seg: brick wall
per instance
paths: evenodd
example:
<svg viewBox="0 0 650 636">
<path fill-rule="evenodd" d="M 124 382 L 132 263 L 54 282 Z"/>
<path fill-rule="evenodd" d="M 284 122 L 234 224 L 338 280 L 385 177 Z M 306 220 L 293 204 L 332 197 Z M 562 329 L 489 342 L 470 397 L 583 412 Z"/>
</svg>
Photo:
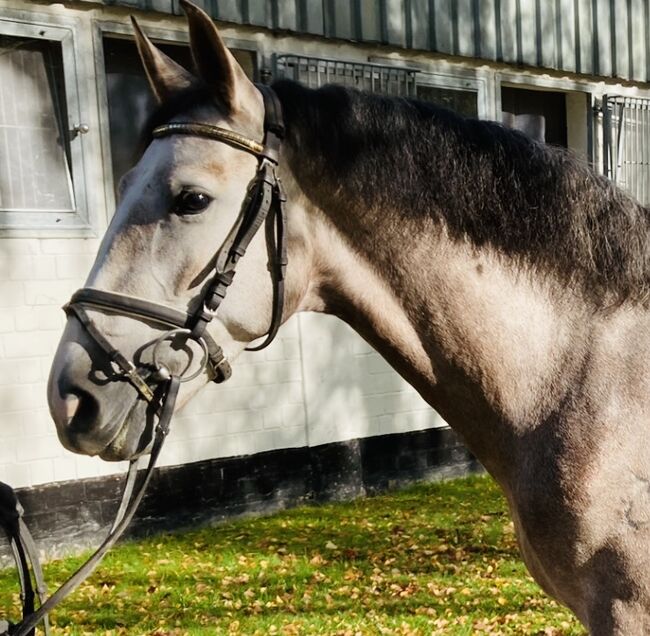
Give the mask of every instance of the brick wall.
<svg viewBox="0 0 650 636">
<path fill-rule="evenodd" d="M 271 347 L 263 352 L 243 354 L 235 365 L 232 379 L 223 385 L 209 385 L 174 419 L 172 432 L 161 457 L 161 465 L 173 465 L 215 458 L 229 457 L 295 447 L 314 446 L 351 439 L 422 429 L 443 424 L 437 415 L 405 384 L 371 348 L 342 323 L 330 317 L 305 315 L 289 320 Z M 0 248 L 0 479 L 18 487 L 110 474 L 123 471 L 125 466 L 69 453 L 59 443 L 47 409 L 46 384 L 52 358 L 66 318 L 60 308 L 74 290 L 82 285 L 98 245 L 97 239 L 24 239 L 2 238 Z"/>
</svg>

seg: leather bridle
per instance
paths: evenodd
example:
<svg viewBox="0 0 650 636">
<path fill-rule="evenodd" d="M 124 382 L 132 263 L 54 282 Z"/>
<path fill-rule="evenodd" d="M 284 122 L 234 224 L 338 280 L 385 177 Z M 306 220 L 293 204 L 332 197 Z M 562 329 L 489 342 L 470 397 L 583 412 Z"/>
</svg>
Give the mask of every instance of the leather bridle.
<svg viewBox="0 0 650 636">
<path fill-rule="evenodd" d="M 254 155 L 258 160 L 257 172 L 249 187 L 238 220 L 214 258 L 214 273 L 205 285 L 195 311 L 188 313 L 142 298 L 91 288 L 83 288 L 74 293 L 65 310 L 69 316 L 75 316 L 95 342 L 121 370 L 124 376 L 148 402 L 153 401 L 153 393 L 147 381 L 151 378 L 155 381 L 168 380 L 171 374 L 163 365 L 157 364 L 152 368 L 138 369 L 107 341 L 86 313 L 86 308 L 123 315 L 172 328 L 154 342 L 154 360 L 158 347 L 166 340 L 180 336 L 199 343 L 205 353 L 200 370 L 191 376 L 182 377 L 181 381 L 191 380 L 206 367 L 213 382 L 222 382 L 231 376 L 231 368 L 221 348 L 208 333 L 207 326 L 213 318 L 233 281 L 238 261 L 244 256 L 250 243 L 264 222 L 266 222 L 266 237 L 269 260 L 268 266 L 273 286 L 273 299 L 271 324 L 265 339 L 260 345 L 248 348 L 249 351 L 258 351 L 269 345 L 275 337 L 281 323 L 284 303 L 284 281 L 287 263 L 285 195 L 276 171 L 280 147 L 284 134 L 281 105 L 274 91 L 269 86 L 257 85 L 264 99 L 265 110 L 264 131 L 264 143 L 261 144 L 233 131 L 209 124 L 180 122 L 167 124 L 154 129 L 153 138 L 160 138 L 172 135 L 191 135 L 216 140 Z"/>
<path fill-rule="evenodd" d="M 1 633 L 16 636 L 30 636 L 39 622 L 47 620 L 47 614 L 89 575 L 126 529 L 143 497 L 169 429 L 180 384 L 195 378 L 205 370 L 214 382 L 223 382 L 231 376 L 231 367 L 221 348 L 208 332 L 207 327 L 222 303 L 233 280 L 237 265 L 261 226 L 265 223 L 269 270 L 273 287 L 272 317 L 268 332 L 262 344 L 246 349 L 254 352 L 263 349 L 273 341 L 281 324 L 284 305 L 284 282 L 287 264 L 287 251 L 285 195 L 276 171 L 284 130 L 281 104 L 275 92 L 268 86 L 256 85 L 264 100 L 264 142 L 260 143 L 231 130 L 208 124 L 189 122 L 173 122 L 153 129 L 153 138 L 175 135 L 187 135 L 213 139 L 254 155 L 258 161 L 257 172 L 250 184 L 237 221 L 214 258 L 214 273 L 205 284 L 194 311 L 186 312 L 138 297 L 92 288 L 83 288 L 75 292 L 64 309 L 69 317 L 77 319 L 87 334 L 118 370 L 114 380 L 128 380 L 158 419 L 153 435 L 148 465 L 143 475 L 138 479 L 137 459 L 131 461 L 118 512 L 109 534 L 94 554 L 53 594 L 35 611 L 25 611 L 22 622 Z M 153 342 L 152 365 L 136 365 L 109 342 L 87 313 L 87 309 L 121 315 L 169 328 Z M 166 341 L 178 338 L 195 341 L 201 348 L 203 356 L 198 369 L 190 374 L 173 374 L 158 358 L 159 347 Z M 18 551 L 17 562 L 21 581 L 31 580 L 26 560 Z M 38 575 L 40 568 L 37 561 L 32 570 Z"/>
</svg>

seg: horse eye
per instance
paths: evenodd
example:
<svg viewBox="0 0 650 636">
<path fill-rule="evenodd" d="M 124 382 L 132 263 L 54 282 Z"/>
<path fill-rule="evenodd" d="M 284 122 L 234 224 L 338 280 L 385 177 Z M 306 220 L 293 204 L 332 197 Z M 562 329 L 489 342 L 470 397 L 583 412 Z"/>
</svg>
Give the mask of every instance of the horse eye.
<svg viewBox="0 0 650 636">
<path fill-rule="evenodd" d="M 175 197 L 172 211 L 177 214 L 196 214 L 208 207 L 212 200 L 207 194 L 201 192 L 189 190 L 183 190 Z"/>
</svg>

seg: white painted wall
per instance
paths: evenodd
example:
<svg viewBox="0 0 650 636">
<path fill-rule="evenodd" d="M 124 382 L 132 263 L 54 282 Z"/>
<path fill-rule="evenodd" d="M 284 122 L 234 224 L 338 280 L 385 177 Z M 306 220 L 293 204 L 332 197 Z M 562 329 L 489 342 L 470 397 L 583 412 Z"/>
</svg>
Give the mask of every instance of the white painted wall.
<svg viewBox="0 0 650 636">
<path fill-rule="evenodd" d="M 444 422 L 400 376 L 390 367 L 386 361 L 344 323 L 333 317 L 314 314 L 301 314 L 299 318 L 303 366 L 303 381 L 308 425 L 307 430 L 309 445 L 317 445 L 335 441 L 423 429 L 434 426 L 444 426 Z"/>
</svg>

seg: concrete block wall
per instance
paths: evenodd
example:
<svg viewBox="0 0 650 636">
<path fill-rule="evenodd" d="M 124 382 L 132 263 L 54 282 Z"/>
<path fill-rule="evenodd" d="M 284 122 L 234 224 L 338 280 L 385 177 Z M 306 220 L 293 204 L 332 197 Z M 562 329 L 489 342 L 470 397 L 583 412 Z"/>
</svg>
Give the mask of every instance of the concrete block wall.
<svg viewBox="0 0 650 636">
<path fill-rule="evenodd" d="M 0 479 L 18 487 L 74 478 L 80 476 L 108 474 L 116 468 L 66 452 L 58 441 L 47 407 L 46 386 L 50 366 L 65 320 L 61 306 L 83 280 L 93 260 L 99 241 L 95 239 L 62 239 L 2 238 L 0 242 Z"/>
<path fill-rule="evenodd" d="M 174 420 L 160 463 L 168 466 L 215 458 L 238 456 L 280 449 L 311 446 L 368 436 L 416 430 L 444 424 L 440 419 L 382 359 L 346 325 L 329 316 L 303 315 L 294 317 L 281 329 L 278 339 L 264 352 L 244 354 L 235 364 L 233 376 L 226 384 L 207 386 Z M 60 445 L 46 405 L 46 385 L 51 361 L 66 318 L 60 308 L 84 280 L 94 258 L 99 239 L 62 238 L 58 239 L 0 238 L 0 479 L 18 488 L 47 483 L 123 472 L 127 466 L 69 453 Z"/>
</svg>

